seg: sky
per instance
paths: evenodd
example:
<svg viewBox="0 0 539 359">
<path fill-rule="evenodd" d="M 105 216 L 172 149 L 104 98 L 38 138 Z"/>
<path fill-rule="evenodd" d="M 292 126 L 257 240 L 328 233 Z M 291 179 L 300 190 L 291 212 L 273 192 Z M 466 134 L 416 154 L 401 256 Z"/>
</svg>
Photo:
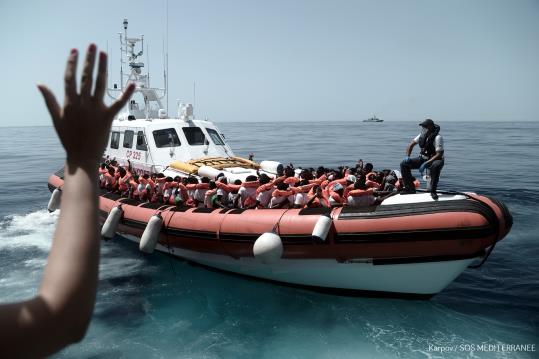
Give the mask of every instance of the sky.
<svg viewBox="0 0 539 359">
<path fill-rule="evenodd" d="M 169 113 L 175 113 L 176 100 L 195 103 L 195 114 L 200 118 L 208 117 L 211 121 L 359 121 L 375 115 L 389 121 L 432 118 L 436 121 L 539 121 L 539 0 L 500 1 L 496 0 L 323 1 L 309 0 L 235 1 L 168 1 Z M 0 0 L 0 64 L 2 84 L 0 88 L 0 126 L 50 125 L 50 119 L 35 85 L 40 82 L 49 85 L 62 101 L 63 97 L 62 81 L 66 58 L 71 48 L 76 47 L 83 52 L 91 41 L 104 50 L 109 49 L 110 62 L 109 83 L 119 82 L 119 33 L 124 17 L 129 20 L 128 33 L 133 36 L 144 34 L 149 51 L 152 86 L 162 86 L 163 44 L 166 35 L 167 1 L 115 0 L 70 1 L 64 0 L 30 1 Z M 192 93 L 196 82 L 196 100 Z"/>
</svg>

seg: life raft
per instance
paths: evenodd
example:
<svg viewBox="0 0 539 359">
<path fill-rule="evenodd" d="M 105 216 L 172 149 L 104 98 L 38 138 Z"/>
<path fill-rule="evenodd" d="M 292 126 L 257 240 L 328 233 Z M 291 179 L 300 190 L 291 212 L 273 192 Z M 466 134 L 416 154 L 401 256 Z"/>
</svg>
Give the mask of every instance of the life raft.
<svg viewBox="0 0 539 359">
<path fill-rule="evenodd" d="M 114 231 L 124 237 L 140 243 L 153 216 L 159 215 L 161 222 L 152 224 L 154 246 L 158 250 L 207 266 L 235 273 L 283 283 L 331 291 L 421 297 L 430 297 L 443 289 L 474 261 L 483 258 L 486 252 L 507 235 L 512 225 L 512 216 L 504 204 L 491 198 L 474 194 L 441 193 L 439 201 L 433 201 L 428 193 L 409 195 L 396 195 L 385 200 L 381 205 L 361 208 L 350 207 L 287 209 L 222 209 L 181 207 L 157 203 L 144 203 L 101 190 L 99 201 L 100 220 L 103 224 L 114 209 L 120 206 L 122 211 Z M 266 233 L 273 233 L 281 240 L 281 254 L 273 236 L 263 247 L 273 251 L 266 257 L 257 258 L 253 248 L 257 240 Z M 63 186 L 62 171 L 49 177 L 49 188 L 51 192 Z M 321 225 L 324 239 L 313 230 Z M 147 243 L 141 243 L 141 247 L 149 248 Z"/>
</svg>

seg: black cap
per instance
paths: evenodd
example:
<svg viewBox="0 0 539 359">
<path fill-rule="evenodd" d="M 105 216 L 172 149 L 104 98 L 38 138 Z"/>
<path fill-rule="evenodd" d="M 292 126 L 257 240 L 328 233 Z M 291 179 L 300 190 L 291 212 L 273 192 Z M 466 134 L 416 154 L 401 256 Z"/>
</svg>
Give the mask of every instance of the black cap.
<svg viewBox="0 0 539 359">
<path fill-rule="evenodd" d="M 425 120 L 419 124 L 421 126 L 426 128 L 430 128 L 434 127 L 434 123 L 433 120 L 429 119 L 427 119 Z"/>
</svg>

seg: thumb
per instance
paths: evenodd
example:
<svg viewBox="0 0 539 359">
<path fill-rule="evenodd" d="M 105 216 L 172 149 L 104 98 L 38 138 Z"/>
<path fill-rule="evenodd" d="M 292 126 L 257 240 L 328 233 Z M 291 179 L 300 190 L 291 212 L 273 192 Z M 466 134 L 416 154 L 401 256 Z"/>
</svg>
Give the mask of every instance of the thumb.
<svg viewBox="0 0 539 359">
<path fill-rule="evenodd" d="M 60 120 L 61 116 L 61 110 L 59 105 L 54 95 L 51 90 L 44 85 L 38 84 L 37 86 L 43 97 L 46 105 L 54 123 L 55 127 Z"/>
</svg>

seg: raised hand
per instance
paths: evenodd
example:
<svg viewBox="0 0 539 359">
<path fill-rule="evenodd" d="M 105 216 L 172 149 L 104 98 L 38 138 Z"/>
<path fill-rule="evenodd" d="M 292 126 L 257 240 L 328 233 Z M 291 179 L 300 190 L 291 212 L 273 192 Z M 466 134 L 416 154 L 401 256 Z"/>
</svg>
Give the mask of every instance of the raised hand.
<svg viewBox="0 0 539 359">
<path fill-rule="evenodd" d="M 104 94 L 106 89 L 107 59 L 106 53 L 100 51 L 99 56 L 97 75 L 94 91 L 92 95 L 93 79 L 93 71 L 95 63 L 97 49 L 95 44 L 91 44 L 88 48 L 81 80 L 80 92 L 77 92 L 76 74 L 78 55 L 78 50 L 72 49 L 68 59 L 65 74 L 65 99 L 64 106 L 60 107 L 52 91 L 44 85 L 38 85 L 53 121 L 54 126 L 67 155 L 67 162 L 75 166 L 81 163 L 88 163 L 97 164 L 101 159 L 107 140 L 113 118 L 126 103 L 131 96 L 135 88 L 134 84 L 129 85 L 119 99 L 109 107 L 103 102 Z"/>
</svg>

